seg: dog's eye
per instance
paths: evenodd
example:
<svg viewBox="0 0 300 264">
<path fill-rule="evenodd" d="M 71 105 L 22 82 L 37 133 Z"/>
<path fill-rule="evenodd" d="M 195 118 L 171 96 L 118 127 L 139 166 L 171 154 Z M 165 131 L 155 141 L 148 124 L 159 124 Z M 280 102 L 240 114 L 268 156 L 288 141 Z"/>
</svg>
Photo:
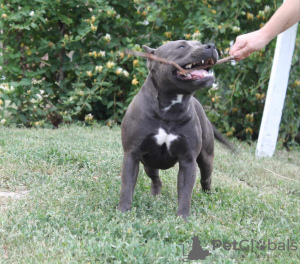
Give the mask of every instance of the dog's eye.
<svg viewBox="0 0 300 264">
<path fill-rule="evenodd" d="M 183 45 L 182 45 L 178 47 L 178 49 L 182 49 L 186 47 Z"/>
</svg>

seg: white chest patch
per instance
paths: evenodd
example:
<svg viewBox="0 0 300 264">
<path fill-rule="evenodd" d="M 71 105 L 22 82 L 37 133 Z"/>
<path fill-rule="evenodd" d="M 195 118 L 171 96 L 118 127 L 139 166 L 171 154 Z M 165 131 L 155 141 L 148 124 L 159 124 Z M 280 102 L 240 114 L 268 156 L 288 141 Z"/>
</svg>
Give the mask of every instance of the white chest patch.
<svg viewBox="0 0 300 264">
<path fill-rule="evenodd" d="M 159 127 L 158 134 L 154 136 L 156 139 L 157 144 L 161 146 L 161 144 L 162 146 L 165 142 L 167 146 L 168 151 L 170 147 L 172 141 L 176 140 L 178 137 L 177 135 L 171 134 L 167 134 L 165 130 Z"/>
<path fill-rule="evenodd" d="M 175 104 L 180 103 L 182 103 L 183 95 L 184 94 L 178 94 L 176 99 L 171 101 L 171 105 L 165 108 L 164 110 L 167 111 Z"/>
</svg>

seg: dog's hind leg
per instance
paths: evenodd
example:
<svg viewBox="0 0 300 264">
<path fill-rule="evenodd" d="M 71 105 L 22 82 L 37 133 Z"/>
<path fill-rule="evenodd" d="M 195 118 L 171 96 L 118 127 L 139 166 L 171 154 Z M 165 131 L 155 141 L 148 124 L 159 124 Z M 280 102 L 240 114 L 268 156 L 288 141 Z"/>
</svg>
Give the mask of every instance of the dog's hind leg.
<svg viewBox="0 0 300 264">
<path fill-rule="evenodd" d="M 200 169 L 201 175 L 201 180 L 200 180 L 203 191 L 210 191 L 211 187 L 211 183 L 212 179 L 211 176 L 213 168 L 213 157 L 214 159 L 213 150 L 212 153 L 208 153 L 206 150 L 202 150 L 197 159 L 197 162 Z"/>
<path fill-rule="evenodd" d="M 159 170 L 157 169 L 153 169 L 146 166 L 144 166 L 145 171 L 148 176 L 152 181 L 151 186 L 151 195 L 160 195 L 161 193 L 162 183 L 159 177 Z"/>
</svg>

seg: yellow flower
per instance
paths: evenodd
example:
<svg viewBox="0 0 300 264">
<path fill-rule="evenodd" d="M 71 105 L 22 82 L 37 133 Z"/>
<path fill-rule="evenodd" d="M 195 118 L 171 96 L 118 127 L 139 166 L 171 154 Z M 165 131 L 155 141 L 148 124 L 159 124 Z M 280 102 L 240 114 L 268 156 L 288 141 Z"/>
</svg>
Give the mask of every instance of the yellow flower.
<svg viewBox="0 0 300 264">
<path fill-rule="evenodd" d="M 100 57 L 105 57 L 105 51 L 102 51 L 98 52 L 97 56 Z"/>
<path fill-rule="evenodd" d="M 94 117 L 93 116 L 91 113 L 85 116 L 85 122 L 87 123 L 91 123 L 92 122 Z"/>
<path fill-rule="evenodd" d="M 122 73 L 123 72 L 122 68 L 118 67 L 120 68 L 117 68 L 116 73 L 118 75 Z"/>
<path fill-rule="evenodd" d="M 146 16 L 147 14 L 146 10 L 145 12 L 144 10 L 142 13 L 143 16 Z"/>
<path fill-rule="evenodd" d="M 251 13 L 247 12 L 247 14 L 246 15 L 248 20 L 253 20 L 254 19 L 254 15 Z"/>
<path fill-rule="evenodd" d="M 1 18 L 5 18 L 3 19 L 7 18 L 7 15 L 6 14 L 2 14 Z"/>
<path fill-rule="evenodd" d="M 139 63 L 137 59 L 133 61 L 133 65 L 134 67 L 139 65 Z"/>
<path fill-rule="evenodd" d="M 238 108 L 233 108 L 232 111 L 232 113 L 236 113 L 238 110 Z"/>
<path fill-rule="evenodd" d="M 113 126 L 114 122 L 115 124 L 114 120 L 111 120 L 107 121 L 107 126 L 109 127 Z"/>
<path fill-rule="evenodd" d="M 134 85 L 137 85 L 138 83 L 138 81 L 135 77 L 132 81 L 133 86 Z"/>
<path fill-rule="evenodd" d="M 108 43 L 111 39 L 111 38 L 110 34 L 107 33 L 104 37 L 104 38 Z"/>
<path fill-rule="evenodd" d="M 258 93 L 255 94 L 255 95 L 258 101 L 259 100 L 261 99 L 261 95 Z"/>
<path fill-rule="evenodd" d="M 186 39 L 190 38 L 191 34 L 190 33 L 188 34 L 184 34 L 184 35 Z"/>
<path fill-rule="evenodd" d="M 103 69 L 103 66 L 96 66 L 95 69 L 96 72 L 101 73 Z"/>
<path fill-rule="evenodd" d="M 251 122 L 255 121 L 254 120 L 253 116 L 253 112 L 252 114 L 248 114 L 246 115 L 246 119 Z"/>
<path fill-rule="evenodd" d="M 217 13 L 216 10 L 212 10 L 210 11 L 212 14 L 216 14 Z"/>
<path fill-rule="evenodd" d="M 295 83 L 295 85 L 299 86 L 300 85 L 300 81 L 298 80 L 297 80 L 293 83 Z"/>
<path fill-rule="evenodd" d="M 128 77 L 129 75 L 129 73 L 125 70 L 123 70 L 123 73 L 125 77 Z"/>
<path fill-rule="evenodd" d="M 201 33 L 197 30 L 196 32 L 192 34 L 192 39 L 194 40 L 200 37 L 201 35 Z"/>
<path fill-rule="evenodd" d="M 95 25 L 94 27 L 92 23 L 91 26 L 91 30 L 95 32 L 96 30 L 97 32 L 97 27 Z"/>
<path fill-rule="evenodd" d="M 119 52 L 119 56 L 120 56 L 122 60 L 124 56 L 124 52 Z"/>
<path fill-rule="evenodd" d="M 0 98 L 0 106 L 3 105 L 3 102 Z"/>
<path fill-rule="evenodd" d="M 116 64 L 114 62 L 110 61 L 107 62 L 107 67 L 110 68 L 111 68 Z"/>
<path fill-rule="evenodd" d="M 172 33 L 170 32 L 165 32 L 164 34 L 167 38 L 171 38 Z"/>
<path fill-rule="evenodd" d="M 96 19 L 94 15 L 90 18 L 92 19 L 90 20 L 92 23 L 95 22 Z"/>
<path fill-rule="evenodd" d="M 231 131 L 229 131 L 225 134 L 228 136 L 232 136 L 233 134 L 233 132 Z"/>
<path fill-rule="evenodd" d="M 89 77 L 93 77 L 91 76 L 93 75 L 91 71 L 88 71 L 86 72 Z"/>
<path fill-rule="evenodd" d="M 248 133 L 252 135 L 253 133 L 253 132 L 252 128 L 246 128 L 246 133 Z"/>
<path fill-rule="evenodd" d="M 232 29 L 234 33 L 235 31 L 235 33 L 240 31 L 240 28 L 236 26 L 235 25 Z"/>
<path fill-rule="evenodd" d="M 270 6 L 268 5 L 266 5 L 264 9 L 265 14 L 266 13 L 270 11 Z"/>
</svg>

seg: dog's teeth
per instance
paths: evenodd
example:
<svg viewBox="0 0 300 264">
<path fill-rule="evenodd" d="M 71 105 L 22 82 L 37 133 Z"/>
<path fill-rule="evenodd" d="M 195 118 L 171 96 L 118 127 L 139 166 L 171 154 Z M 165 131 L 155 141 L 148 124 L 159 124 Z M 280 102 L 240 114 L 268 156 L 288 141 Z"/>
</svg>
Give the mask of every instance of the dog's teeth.
<svg viewBox="0 0 300 264">
<path fill-rule="evenodd" d="M 188 72 L 187 77 L 191 78 L 191 73 L 190 75 Z"/>
<path fill-rule="evenodd" d="M 187 64 L 189 65 L 185 65 L 187 66 L 184 68 L 189 69 L 192 67 L 192 64 Z"/>
<path fill-rule="evenodd" d="M 204 64 L 204 60 L 202 60 L 202 64 Z"/>
</svg>

